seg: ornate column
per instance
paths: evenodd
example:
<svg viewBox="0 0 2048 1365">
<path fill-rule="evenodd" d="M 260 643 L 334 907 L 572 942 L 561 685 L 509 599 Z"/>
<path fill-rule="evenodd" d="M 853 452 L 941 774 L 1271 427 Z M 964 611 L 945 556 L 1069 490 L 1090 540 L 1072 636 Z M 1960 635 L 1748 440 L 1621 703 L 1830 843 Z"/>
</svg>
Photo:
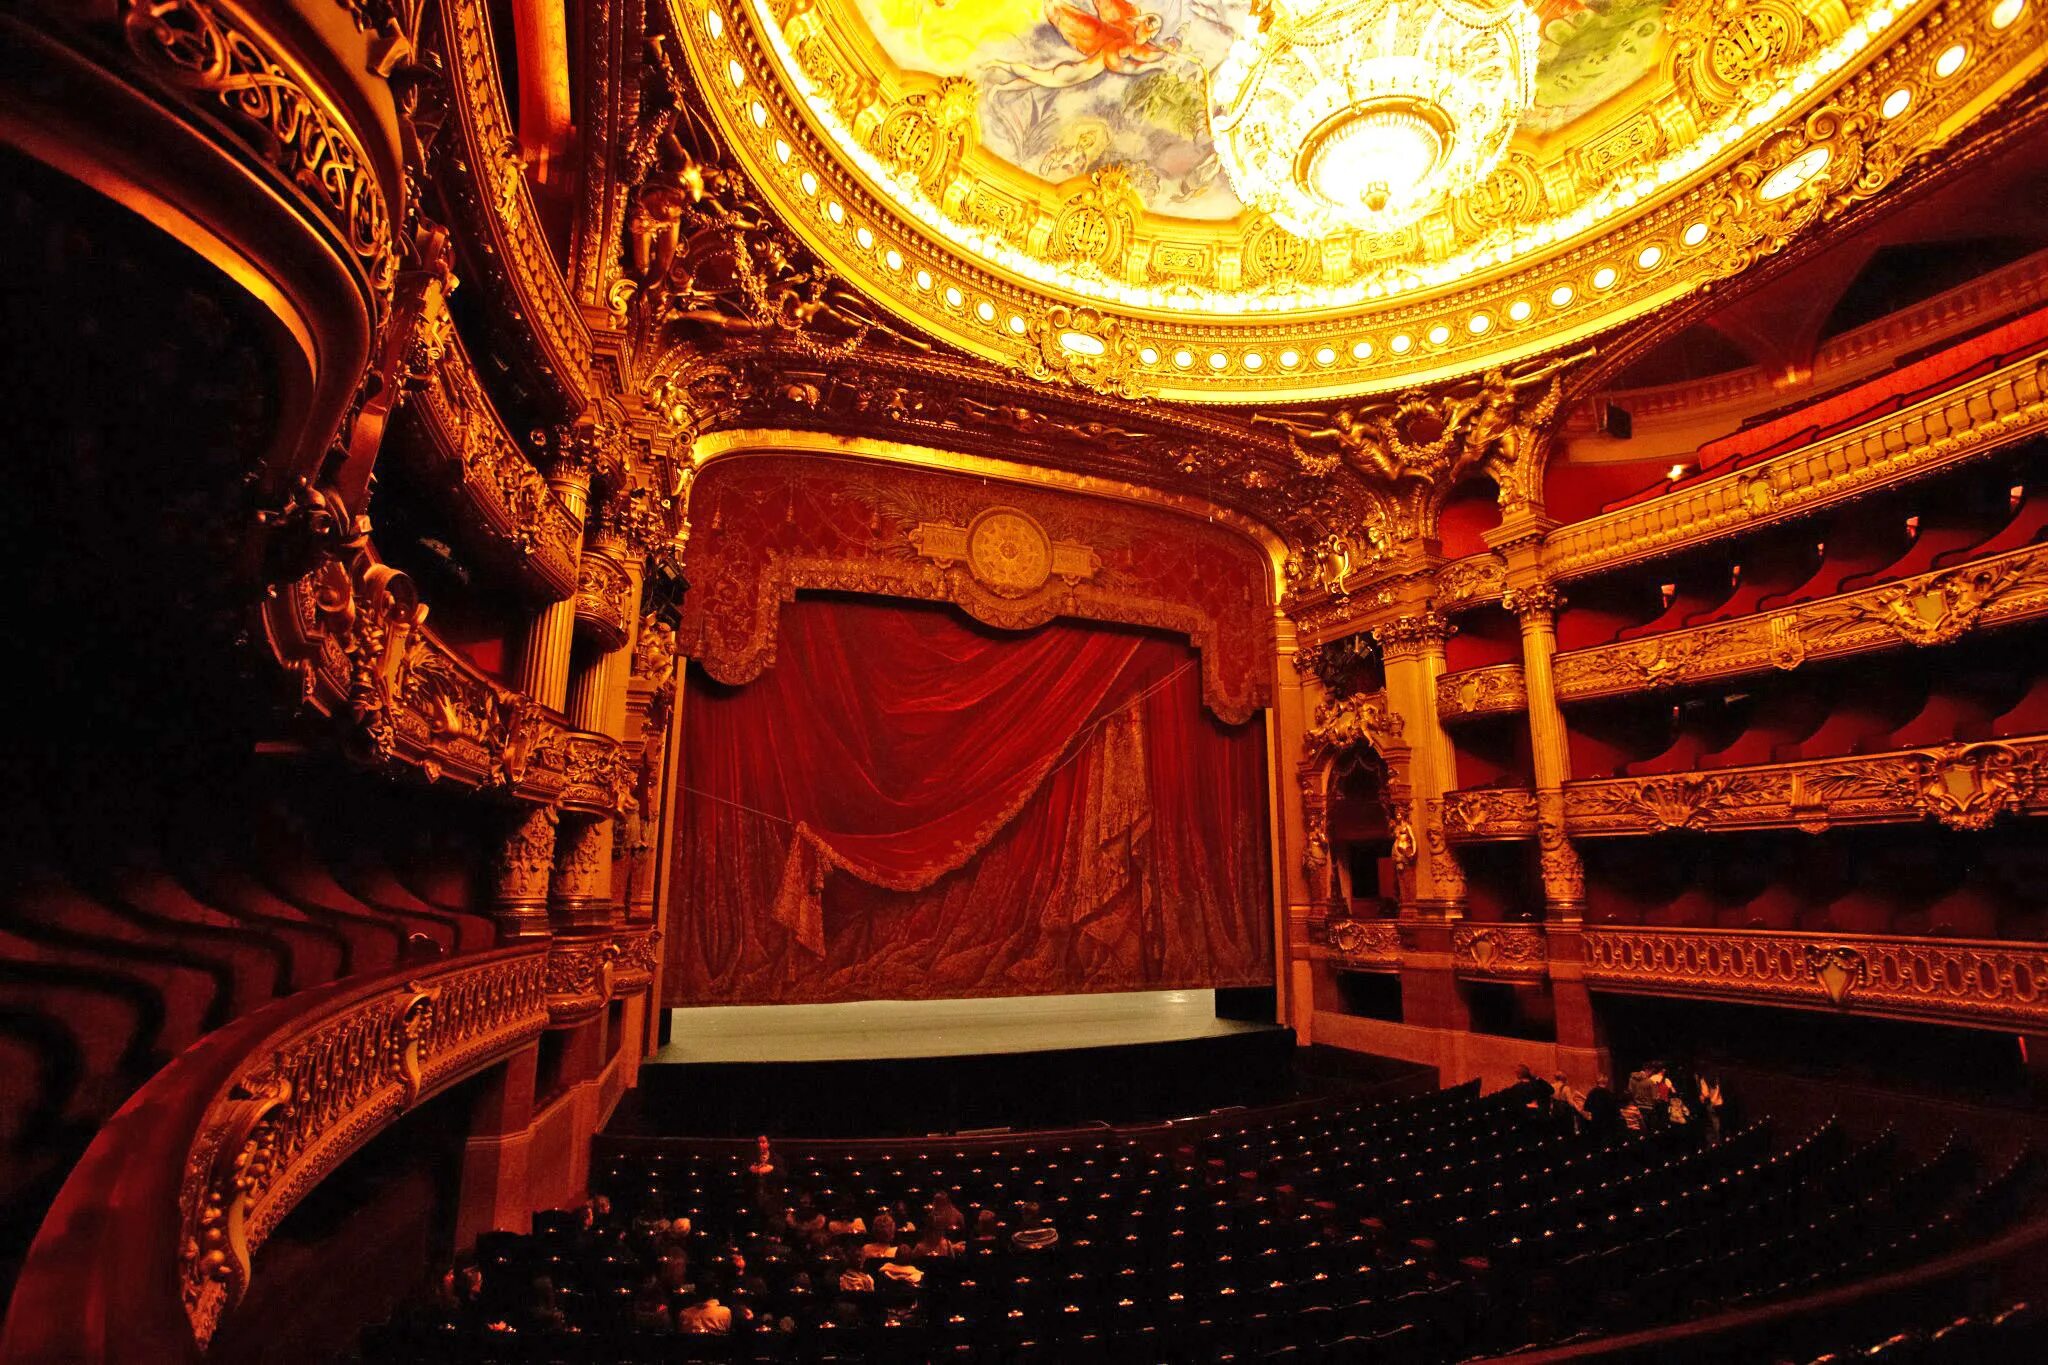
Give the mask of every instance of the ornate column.
<svg viewBox="0 0 2048 1365">
<path fill-rule="evenodd" d="M 1436 681 L 1445 671 L 1445 643 L 1453 629 L 1447 619 L 1424 602 L 1370 629 L 1384 660 L 1387 698 L 1392 713 L 1400 718 L 1409 752 L 1406 791 L 1389 790 L 1396 809 L 1393 856 L 1401 875 L 1403 919 L 1455 920 L 1463 917 L 1466 886 L 1454 853 L 1441 835 L 1441 799 L 1456 784 L 1455 753 L 1436 710 Z"/>
<path fill-rule="evenodd" d="M 1556 645 L 1554 614 L 1559 598 L 1555 589 L 1543 582 L 1506 590 L 1502 604 L 1517 615 L 1520 624 L 1539 835 L 1539 856 L 1547 921 L 1578 921 L 1584 917 L 1584 879 L 1581 861 L 1565 831 L 1562 785 L 1570 776 L 1569 745 L 1562 714 L 1556 699 L 1551 665 Z"/>
<path fill-rule="evenodd" d="M 568 697 L 568 717 L 572 728 L 620 740 L 624 738 L 625 695 L 630 673 L 632 633 L 637 621 L 643 566 L 632 532 L 632 500 L 625 488 L 614 486 L 592 525 L 579 565 L 579 588 L 572 605 L 575 624 L 590 643 L 589 658 L 576 673 Z M 551 898 L 551 915 L 558 933 L 596 933 L 616 929 L 621 913 L 612 878 L 616 817 L 576 813 L 564 815 Z"/>
<path fill-rule="evenodd" d="M 542 705 L 560 712 L 567 704 L 578 597 L 574 596 L 545 606 L 530 623 L 520 652 L 515 685 Z M 545 471 L 548 487 L 580 524 L 587 518 L 595 451 L 579 431 L 558 428 L 549 442 L 553 449 Z"/>
<path fill-rule="evenodd" d="M 1388 792 L 1395 815 L 1393 855 L 1401 884 L 1402 998 L 1404 1023 L 1434 1029 L 1440 1067 L 1449 1055 L 1446 1035 L 1470 1028 L 1470 1007 L 1454 973 L 1451 939 L 1453 922 L 1463 918 L 1466 886 L 1455 856 L 1441 831 L 1442 795 L 1456 786 L 1455 753 L 1436 710 L 1436 682 L 1445 670 L 1445 643 L 1453 629 L 1447 619 L 1405 590 L 1398 614 L 1371 629 L 1382 652 L 1389 708 L 1400 720 L 1408 750 L 1405 777 L 1397 772 Z"/>
<path fill-rule="evenodd" d="M 1276 646 L 1273 707 L 1268 711 L 1268 778 L 1274 882 L 1274 939 L 1277 1018 L 1295 1028 L 1300 1045 L 1310 1044 L 1314 1009 L 1313 963 L 1307 956 L 1306 923 L 1326 899 L 1311 880 L 1311 869 L 1320 866 L 1326 879 L 1328 858 L 1326 813 L 1320 831 L 1310 830 L 1314 812 L 1322 811 L 1326 800 L 1319 782 L 1309 789 L 1313 776 L 1303 765 L 1308 722 L 1323 698 L 1320 681 L 1301 667 L 1297 656 L 1298 640 L 1295 623 L 1276 608 L 1274 623 Z M 1292 784 L 1296 800 L 1285 794 Z M 1312 848 L 1311 837 L 1321 842 Z"/>
<path fill-rule="evenodd" d="M 550 806 L 522 806 L 514 815 L 498 856 L 492 906 L 500 943 L 549 937 L 549 890 L 554 860 L 558 813 Z"/>
<path fill-rule="evenodd" d="M 1571 776 L 1569 738 L 1555 689 L 1556 613 L 1562 599 L 1543 571 L 1543 539 L 1556 523 L 1526 507 L 1508 517 L 1486 540 L 1504 557 L 1509 570 L 1502 605 L 1517 616 L 1520 628 L 1534 788 L 1538 815 L 1538 856 L 1545 903 L 1545 938 L 1559 1065 L 1581 1086 L 1605 1076 L 1607 1056 L 1584 975 L 1583 919 L 1585 908 L 1584 871 L 1578 852 L 1565 831 L 1563 785 Z"/>
<path fill-rule="evenodd" d="M 524 809 L 514 817 L 499 854 L 492 907 L 501 940 L 543 938 L 549 936 L 549 897 L 558 833 L 559 813 L 549 808 Z M 574 597 L 545 605 L 529 623 L 519 654 L 514 684 L 541 705 L 560 712 L 566 703 L 575 625 Z M 558 428 L 535 437 L 549 454 L 546 475 L 549 488 L 578 522 L 586 518 L 592 466 L 587 445 L 573 439 L 568 428 Z"/>
<path fill-rule="evenodd" d="M 1539 856 L 1547 920 L 1577 922 L 1584 917 L 1584 881 L 1582 864 L 1564 829 L 1562 785 L 1571 777 L 1568 735 L 1556 695 L 1553 662 L 1556 645 L 1555 616 L 1561 597 L 1544 575 L 1542 560 L 1543 537 L 1555 523 L 1535 513 L 1525 512 L 1506 521 L 1486 539 L 1501 552 L 1509 567 L 1502 605 L 1517 616 L 1521 635 L 1524 679 L 1539 830 Z"/>
</svg>

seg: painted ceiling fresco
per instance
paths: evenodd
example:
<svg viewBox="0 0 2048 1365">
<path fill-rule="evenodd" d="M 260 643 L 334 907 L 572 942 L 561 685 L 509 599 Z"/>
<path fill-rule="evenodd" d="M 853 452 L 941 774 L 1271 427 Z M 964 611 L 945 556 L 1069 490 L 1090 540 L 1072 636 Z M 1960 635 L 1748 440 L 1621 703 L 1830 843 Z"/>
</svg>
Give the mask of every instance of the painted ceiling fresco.
<svg viewBox="0 0 2048 1365">
<path fill-rule="evenodd" d="M 1209 78 L 1222 62 L 1252 0 L 849 0 L 879 45 L 898 70 L 971 80 L 978 90 L 981 146 L 1004 161 L 1052 185 L 1111 166 L 1124 168 L 1148 209 L 1163 216 L 1198 220 L 1229 220 L 1242 210 L 1217 157 L 1209 133 Z M 1541 42 L 1534 104 L 1522 119 L 1525 135 L 1551 134 L 1592 112 L 1655 68 L 1664 46 L 1666 0 L 1543 0 L 1539 10 Z"/>
</svg>

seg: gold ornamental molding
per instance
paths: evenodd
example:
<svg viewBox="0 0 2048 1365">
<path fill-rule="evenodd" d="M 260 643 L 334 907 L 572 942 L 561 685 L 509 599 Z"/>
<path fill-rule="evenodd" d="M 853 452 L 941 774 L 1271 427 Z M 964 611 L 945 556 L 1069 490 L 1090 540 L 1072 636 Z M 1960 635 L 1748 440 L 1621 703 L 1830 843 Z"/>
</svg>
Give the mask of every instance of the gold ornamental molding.
<svg viewBox="0 0 2048 1365">
<path fill-rule="evenodd" d="M 1439 610 L 1452 611 L 1498 602 L 1506 589 L 1506 563 L 1498 553 L 1482 552 L 1446 564 L 1437 572 L 1435 602 Z"/>
<path fill-rule="evenodd" d="M 622 946 L 610 936 L 584 938 L 557 937 L 549 943 L 545 961 L 544 994 L 549 1021 L 554 1024 L 570 1023 L 591 1016 L 604 1008 L 614 995 L 616 965 L 621 958 Z"/>
<path fill-rule="evenodd" d="M 1162 630 L 1186 637 L 1201 656 L 1203 703 L 1226 723 L 1238 724 L 1269 703 L 1270 673 L 1231 679 L 1223 662 L 1255 633 L 1270 658 L 1270 619 L 1243 630 L 1193 604 L 1138 594 L 1097 583 L 1098 555 L 1081 542 L 1054 541 L 998 489 L 990 489 L 988 501 L 962 523 L 922 522 L 911 530 L 901 558 L 768 554 L 746 605 L 733 609 L 746 618 L 744 628 L 721 644 L 694 643 L 690 646 L 710 677 L 733 686 L 750 681 L 775 662 L 781 607 L 806 591 L 852 592 L 954 604 L 978 620 L 1001 629 L 1029 629 L 1061 616 Z M 1242 516 L 1182 495 L 1113 480 L 924 447 L 816 432 L 734 429 L 699 437 L 693 457 L 698 471 L 721 459 L 766 453 L 827 454 L 1008 482 L 1196 515 L 1251 543 L 1264 563 L 1266 592 L 1277 595 L 1281 584 L 1280 543 L 1271 532 Z"/>
<path fill-rule="evenodd" d="M 482 0 L 444 0 L 436 6 L 458 138 L 443 138 L 435 176 L 470 249 L 465 261 L 475 287 L 488 301 L 494 330 L 507 340 L 497 350 L 558 412 L 574 414 L 588 405 L 593 342 L 588 327 L 551 248 L 526 175 L 498 64 L 490 19 Z"/>
<path fill-rule="evenodd" d="M 1538 980 L 1548 974 L 1548 946 L 1544 930 L 1536 925 L 1502 923 L 1457 928 L 1452 933 L 1452 960 L 1454 972 L 1461 977 L 1513 981 Z"/>
<path fill-rule="evenodd" d="M 397 265 L 392 208 L 373 159 L 358 134 L 336 111 L 342 106 L 257 18 L 232 5 L 199 0 L 123 0 L 120 9 L 128 52 L 146 72 L 182 94 L 188 103 L 281 181 L 285 192 L 312 206 L 362 269 L 374 318 L 381 318 L 389 307 Z"/>
<path fill-rule="evenodd" d="M 1876 754 L 1666 775 L 1567 782 L 1564 788 L 1566 825 L 1572 835 L 1639 835 L 1669 831 L 1791 828 L 1814 832 L 1842 825 L 1916 822 L 1931 819 L 1956 830 L 1983 830 L 2001 816 L 2048 813 L 2048 734 Z"/>
<path fill-rule="evenodd" d="M 362 531 L 336 503 L 318 490 L 310 490 L 273 520 L 274 534 L 284 546 L 303 547 L 311 568 L 276 585 L 261 608 L 265 632 L 275 656 L 298 677 L 303 702 L 346 725 L 355 757 L 380 766 L 410 770 L 427 780 L 500 791 L 516 799 L 611 813 L 622 809 L 631 784 L 630 765 L 616 739 L 571 730 L 560 715 L 484 675 L 426 626 L 426 608 L 409 576 L 377 561 Z"/>
<path fill-rule="evenodd" d="M 963 564 L 979 586 L 999 596 L 1014 599 L 1038 593 L 1055 577 L 1071 588 L 1094 577 L 1102 561 L 1092 547 L 1074 541 L 1054 541 L 1036 519 L 1021 509 L 994 505 L 981 511 L 966 526 L 923 522 L 911 534 L 911 542 L 919 555 L 945 565 Z"/>
<path fill-rule="evenodd" d="M 1602 572 L 1791 517 L 1801 516 L 1894 483 L 1920 478 L 2008 447 L 2048 429 L 2048 347 L 2037 353 L 1875 421 L 1737 471 L 1550 532 L 1545 543 L 1545 569 L 1558 581 Z"/>
<path fill-rule="evenodd" d="M 1285 588 L 1286 544 L 1273 528 L 1232 508 L 1205 499 L 1147 484 L 916 443 L 786 428 L 750 427 L 725 429 L 698 437 L 692 450 L 692 463 L 699 473 L 717 460 L 767 452 L 839 456 L 956 474 L 1151 507 L 1201 519 L 1220 526 L 1251 542 L 1263 556 L 1268 570 L 1268 605 L 1277 605 Z"/>
<path fill-rule="evenodd" d="M 554 492 L 504 424 L 484 390 L 444 306 L 423 313 L 406 364 L 410 402 L 398 409 L 398 427 L 418 432 L 413 448 L 428 456 L 429 467 L 451 491 L 460 522 L 489 557 L 508 570 L 527 592 L 546 600 L 560 600 L 576 592 L 583 525 Z"/>
<path fill-rule="evenodd" d="M 2048 950 L 2040 945 L 1993 941 L 1785 932 L 1587 925 L 1583 931 L 1584 979 L 1593 989 L 1638 994 L 1752 1001 L 1766 1004 L 1935 1021 L 1972 1027 L 2037 1031 L 2048 1024 Z"/>
<path fill-rule="evenodd" d="M 1377 238 L 1351 234 L 1310 242 L 1249 214 L 1219 225 L 1155 217 L 1112 167 L 1060 186 L 1049 201 L 980 152 L 972 83 L 902 79 L 871 61 L 872 36 L 834 0 L 670 0 L 694 84 L 725 142 L 771 208 L 829 267 L 893 313 L 949 343 L 1033 375 L 1127 396 L 1230 402 L 1333 398 L 1444 380 L 1564 348 L 1736 273 L 1879 193 L 1925 159 L 1962 141 L 2048 60 L 2039 7 L 1880 0 L 1699 8 L 1688 13 L 1651 100 L 1551 149 L 1511 154 L 1482 189 L 1433 222 Z"/>
<path fill-rule="evenodd" d="M 1356 919 L 1336 917 L 1325 920 L 1311 918 L 1305 926 L 1312 956 L 1333 962 L 1348 969 L 1374 971 L 1397 971 L 1401 963 L 1402 948 L 1398 924 L 1390 919 Z"/>
<path fill-rule="evenodd" d="M 1540 825 L 1536 793 L 1528 788 L 1495 787 L 1457 790 L 1445 794 L 1441 801 L 1441 821 L 1446 837 L 1455 842 L 1467 842 L 1534 838 Z"/>
<path fill-rule="evenodd" d="M 659 958 L 660 931 L 649 926 L 621 931 L 613 936 L 614 956 L 612 967 L 612 987 L 615 995 L 639 990 L 652 984 Z"/>
<path fill-rule="evenodd" d="M 605 652 L 623 647 L 630 633 L 630 607 L 632 595 L 632 581 L 626 567 L 618 558 L 594 546 L 585 550 L 578 564 L 575 592 L 575 618 L 578 626 Z"/>
<path fill-rule="evenodd" d="M 1555 693 L 1560 701 L 1579 701 L 1689 683 L 1724 680 L 1773 670 L 1790 671 L 1811 660 L 1834 659 L 1903 647 L 1926 648 L 1949 644 L 1974 631 L 2037 620 L 2048 615 L 2048 548 L 2034 546 L 1768 613 L 1554 656 Z M 1438 682 L 1439 714 L 1446 719 L 1524 710 L 1526 703 L 1520 665 L 1508 664 L 1445 674 Z"/>
<path fill-rule="evenodd" d="M 424 967 L 397 983 L 334 991 L 247 1046 L 241 1062 L 214 1094 L 193 1136 L 178 1201 L 178 1285 L 195 1340 L 202 1349 L 212 1338 L 223 1315 L 247 1294 L 256 1253 L 284 1216 L 351 1153 L 414 1105 L 537 1038 L 547 1022 L 544 947 L 504 949 Z"/>
<path fill-rule="evenodd" d="M 1444 674 L 1437 681 L 1436 701 L 1439 718 L 1447 721 L 1477 715 L 1520 712 L 1527 707 L 1525 680 L 1521 664 L 1503 664 Z"/>
</svg>

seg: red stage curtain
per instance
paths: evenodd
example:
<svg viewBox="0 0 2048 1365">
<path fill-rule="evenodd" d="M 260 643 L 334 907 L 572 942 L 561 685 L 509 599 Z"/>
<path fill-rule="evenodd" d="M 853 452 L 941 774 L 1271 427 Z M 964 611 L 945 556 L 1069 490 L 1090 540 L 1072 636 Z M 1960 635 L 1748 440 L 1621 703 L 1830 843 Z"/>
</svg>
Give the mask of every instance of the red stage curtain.
<svg viewBox="0 0 2048 1365">
<path fill-rule="evenodd" d="M 1262 725 L 1224 726 L 1202 707 L 1198 659 L 1184 642 L 1093 624 L 1056 622 L 1023 634 L 983 629 L 943 606 L 806 596 L 784 610 L 776 666 L 745 687 L 725 688 L 692 676 L 684 705 L 683 788 L 670 944 L 670 1003 L 754 1003 L 1052 993 L 1269 983 L 1272 975 L 1269 895 Z"/>
</svg>

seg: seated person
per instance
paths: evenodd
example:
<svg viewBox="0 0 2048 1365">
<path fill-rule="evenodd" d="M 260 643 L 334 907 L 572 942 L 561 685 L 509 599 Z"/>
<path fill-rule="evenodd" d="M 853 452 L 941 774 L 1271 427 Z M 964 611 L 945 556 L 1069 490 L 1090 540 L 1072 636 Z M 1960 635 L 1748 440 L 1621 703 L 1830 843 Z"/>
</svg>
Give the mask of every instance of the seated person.
<svg viewBox="0 0 2048 1365">
<path fill-rule="evenodd" d="M 924 1279 L 924 1273 L 918 1266 L 910 1262 L 889 1261 L 879 1267 L 881 1275 L 889 1282 L 914 1288 Z"/>
<path fill-rule="evenodd" d="M 1044 1251 L 1058 1244 L 1059 1236 L 1050 1219 L 1044 1216 L 1036 1202 L 1025 1202 L 1019 1206 L 1016 1229 L 1011 1235 L 1011 1247 L 1020 1251 Z"/>
<path fill-rule="evenodd" d="M 713 1295 L 685 1307 L 678 1316 L 681 1331 L 692 1334 L 724 1334 L 730 1332 L 732 1325 L 732 1312 Z"/>
<path fill-rule="evenodd" d="M 836 1239 L 850 1237 L 864 1236 L 868 1230 L 866 1222 L 855 1212 L 850 1198 L 842 1198 L 835 1205 L 832 1213 L 826 1224 L 826 1230 L 829 1236 Z"/>
<path fill-rule="evenodd" d="M 935 1229 L 948 1239 L 959 1240 L 966 1226 L 965 1217 L 955 1205 L 949 1193 L 942 1190 L 934 1195 L 926 1210 L 925 1221 L 927 1231 Z"/>
<path fill-rule="evenodd" d="M 920 1260 L 945 1258 L 956 1254 L 959 1248 L 938 1226 L 928 1224 L 912 1245 L 910 1255 Z"/>
<path fill-rule="evenodd" d="M 646 1333 L 668 1333 L 675 1329 L 666 1293 L 658 1281 L 651 1277 L 635 1293 L 630 1318 L 635 1331 Z"/>
</svg>

